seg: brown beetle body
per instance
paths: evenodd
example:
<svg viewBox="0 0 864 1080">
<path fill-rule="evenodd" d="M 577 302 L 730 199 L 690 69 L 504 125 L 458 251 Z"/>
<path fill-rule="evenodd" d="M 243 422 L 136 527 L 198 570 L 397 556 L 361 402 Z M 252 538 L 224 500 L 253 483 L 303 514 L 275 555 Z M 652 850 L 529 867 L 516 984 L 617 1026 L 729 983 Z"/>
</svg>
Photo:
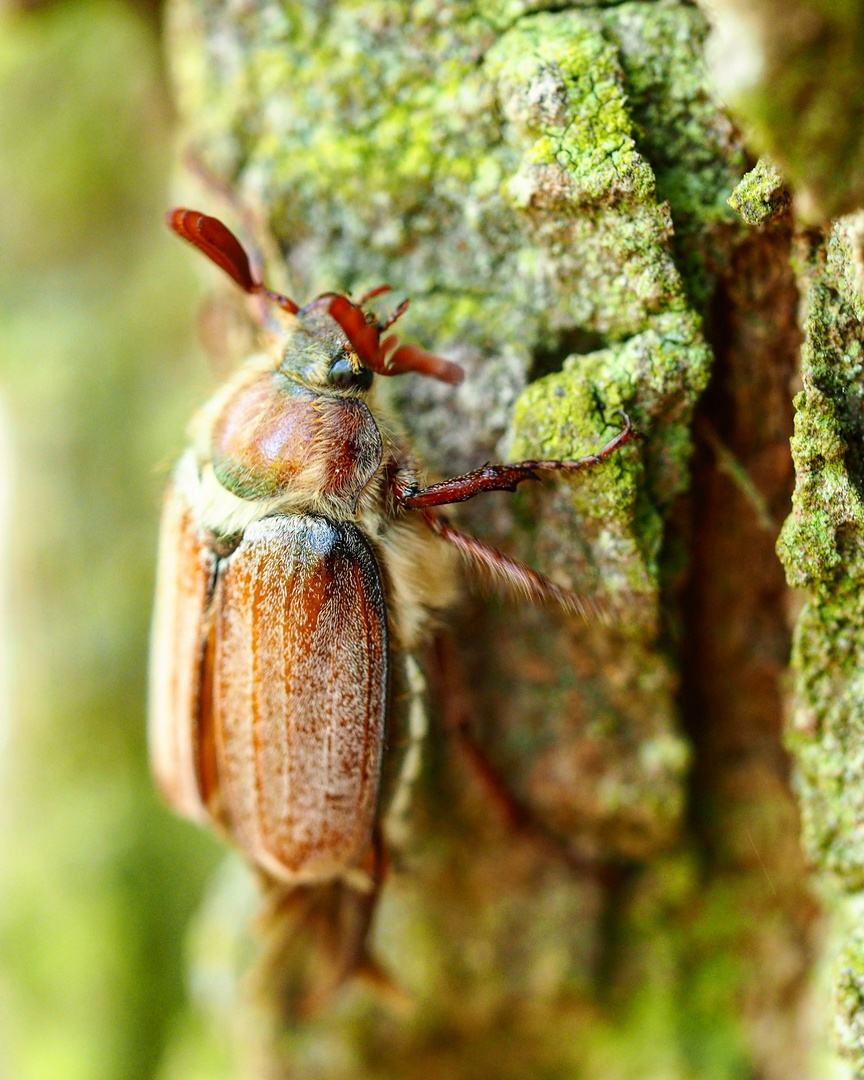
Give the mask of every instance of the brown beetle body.
<svg viewBox="0 0 864 1080">
<path fill-rule="evenodd" d="M 263 335 L 264 346 L 198 415 L 193 426 L 193 446 L 180 460 L 169 487 L 163 512 L 151 656 L 149 733 L 153 771 L 163 795 L 177 812 L 215 828 L 234 842 L 263 876 L 285 888 L 328 886 L 336 940 L 351 922 L 350 941 L 341 945 L 334 985 L 359 963 L 383 862 L 376 842 L 383 811 L 379 790 L 393 661 L 419 646 L 432 616 L 454 600 L 456 553 L 497 582 L 532 599 L 550 599 L 583 614 L 589 604 L 525 566 L 451 526 L 435 508 L 491 490 L 508 490 L 544 471 L 575 472 L 597 465 L 634 436 L 629 423 L 597 453 L 573 462 L 533 461 L 486 467 L 423 489 L 410 454 L 375 401 L 374 376 L 412 371 L 453 384 L 463 377 L 457 365 L 382 334 L 406 308 L 406 301 L 382 324 L 362 307 L 379 289 L 356 304 L 341 295 L 325 294 L 303 308 L 255 280 L 241 244 L 218 220 L 186 209 L 170 214 L 169 225 L 227 272 L 243 290 L 277 304 L 282 324 Z M 372 898 L 354 905 L 361 915 L 345 917 L 344 887 Z M 417 753 L 406 753 L 405 775 L 417 773 Z M 405 803 L 405 787 L 393 794 L 393 805 Z"/>
<path fill-rule="evenodd" d="M 411 519 L 395 520 L 387 507 L 387 473 L 404 466 L 390 437 L 385 440 L 366 402 L 358 397 L 320 393 L 282 373 L 285 339 L 267 369 L 259 356 L 199 416 L 196 446 L 178 464 L 165 504 L 154 620 L 151 678 L 151 755 L 158 785 L 174 810 L 225 830 L 253 862 L 279 881 L 302 883 L 326 881 L 346 874 L 354 880 L 371 844 L 386 723 L 390 636 L 403 648 L 415 648 L 429 613 L 453 602 L 453 557 L 446 545 Z"/>
</svg>

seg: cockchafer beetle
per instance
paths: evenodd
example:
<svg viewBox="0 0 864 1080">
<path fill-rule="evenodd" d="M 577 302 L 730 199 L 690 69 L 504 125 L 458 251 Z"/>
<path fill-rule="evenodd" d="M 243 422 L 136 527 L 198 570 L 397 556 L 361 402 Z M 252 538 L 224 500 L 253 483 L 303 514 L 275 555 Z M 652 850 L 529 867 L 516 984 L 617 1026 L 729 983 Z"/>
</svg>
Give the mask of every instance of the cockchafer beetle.
<svg viewBox="0 0 864 1080">
<path fill-rule="evenodd" d="M 384 333 L 407 308 L 406 300 L 381 322 L 364 305 L 390 287 L 377 288 L 355 303 L 346 296 L 327 292 L 302 307 L 258 281 L 242 244 L 220 221 L 196 211 L 178 208 L 167 216 L 170 227 L 227 273 L 242 289 L 273 304 L 279 330 L 262 330 L 262 347 L 194 418 L 192 447 L 179 461 L 168 488 L 162 520 L 151 656 L 149 730 L 152 767 L 158 786 L 173 810 L 223 833 L 282 895 L 327 886 L 368 898 L 343 950 L 340 972 L 344 976 L 360 958 L 382 866 L 379 787 L 387 727 L 392 657 L 418 648 L 432 615 L 454 599 L 452 550 L 495 582 L 534 599 L 551 599 L 572 611 L 583 611 L 586 603 L 542 575 L 452 526 L 435 508 L 496 490 L 510 490 L 544 472 L 576 473 L 598 464 L 635 436 L 629 420 L 598 452 L 580 460 L 487 464 L 473 472 L 424 487 L 409 449 L 375 401 L 375 377 L 414 372 L 455 385 L 464 377 L 461 367 Z"/>
</svg>

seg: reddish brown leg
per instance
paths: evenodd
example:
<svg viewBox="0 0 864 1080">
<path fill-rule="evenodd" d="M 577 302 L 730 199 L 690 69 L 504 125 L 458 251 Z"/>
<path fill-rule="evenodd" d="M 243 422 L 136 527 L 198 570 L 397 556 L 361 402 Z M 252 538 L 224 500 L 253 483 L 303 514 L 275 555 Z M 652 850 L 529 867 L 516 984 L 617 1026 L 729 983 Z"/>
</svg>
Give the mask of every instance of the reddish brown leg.
<svg viewBox="0 0 864 1080">
<path fill-rule="evenodd" d="M 392 325 L 402 316 L 409 306 L 410 300 L 405 298 L 397 307 L 389 317 L 385 320 L 378 320 L 377 325 L 380 333 L 387 329 Z M 393 290 L 390 285 L 381 285 L 365 293 L 356 303 L 357 307 L 363 308 L 370 300 Z"/>
<path fill-rule="evenodd" d="M 536 818 L 530 809 L 513 794 L 503 776 L 471 733 L 470 724 L 472 713 L 466 679 L 450 640 L 439 634 L 434 642 L 436 692 L 436 699 L 442 703 L 444 728 L 486 794 L 489 803 L 505 825 L 514 832 L 529 836 L 552 856 L 563 861 L 573 872 L 607 886 L 618 883 L 621 870 L 615 865 L 601 863 L 574 851 L 568 843 Z"/>
<path fill-rule="evenodd" d="M 390 327 L 403 315 L 409 306 L 410 300 L 406 297 L 394 310 L 386 320 L 378 323 L 379 329 L 382 332 Z"/>
<path fill-rule="evenodd" d="M 465 501 L 484 492 L 500 490 L 515 491 L 519 483 L 530 479 L 538 480 L 537 472 L 558 472 L 569 474 L 584 471 L 599 464 L 637 436 L 626 413 L 618 409 L 616 414 L 623 418 L 624 426 L 620 432 L 597 452 L 577 460 L 568 461 L 546 460 L 531 460 L 510 464 L 487 464 L 474 471 L 422 489 L 415 488 L 396 493 L 397 500 L 407 509 L 422 509 Z"/>
</svg>

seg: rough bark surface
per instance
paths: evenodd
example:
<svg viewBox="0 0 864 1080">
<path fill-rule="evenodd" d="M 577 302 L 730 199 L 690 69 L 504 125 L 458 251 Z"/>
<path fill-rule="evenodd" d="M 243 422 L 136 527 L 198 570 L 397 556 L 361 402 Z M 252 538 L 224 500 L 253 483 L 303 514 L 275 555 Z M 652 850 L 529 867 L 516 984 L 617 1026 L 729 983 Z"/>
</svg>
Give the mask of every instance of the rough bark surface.
<svg viewBox="0 0 864 1080">
<path fill-rule="evenodd" d="M 609 438 L 611 412 L 625 407 L 645 439 L 575 485 L 555 484 L 465 507 L 462 522 L 571 587 L 605 596 L 623 615 L 610 627 L 575 623 L 553 613 L 468 598 L 452 623 L 468 688 L 472 733 L 540 824 L 578 855 L 627 867 L 612 884 L 574 873 L 533 837 L 507 832 L 435 724 L 408 847 L 396 861 L 375 924 L 372 949 L 412 1002 L 400 1011 L 357 983 L 321 1019 L 284 1029 L 253 1067 L 275 1077 L 750 1077 L 791 1079 L 809 1075 L 809 971 L 818 947 L 818 909 L 809 891 L 782 725 L 793 601 L 773 548 L 792 496 L 791 395 L 799 363 L 798 293 L 804 295 L 804 382 L 795 437 L 796 508 L 781 545 L 790 581 L 817 589 L 796 631 L 795 751 L 802 766 L 806 835 L 850 886 L 860 888 L 864 856 L 855 829 L 861 796 L 837 755 L 856 746 L 860 659 L 860 414 L 861 222 L 853 217 L 836 228 L 827 247 L 811 235 L 796 241 L 779 173 L 764 161 L 749 175 L 740 135 L 715 99 L 702 64 L 708 22 L 697 7 L 673 0 L 563 5 L 501 0 L 356 4 L 171 0 L 168 49 L 188 150 L 256 216 L 275 244 L 268 279 L 301 301 L 333 288 L 358 293 L 385 280 L 414 298 L 405 331 L 469 370 L 457 392 L 406 378 L 391 394 L 429 470 L 450 475 L 495 457 L 578 457 Z M 842 981 L 847 1050 L 859 1054 L 864 968 L 860 941 L 848 955 Z M 211 943 L 244 917 L 228 883 L 205 914 L 198 940 Z M 179 197 L 230 218 L 230 209 L 185 175 Z M 856 198 L 854 178 L 831 197 L 813 180 L 810 206 L 845 207 Z M 202 944 L 197 963 L 214 963 Z"/>
</svg>

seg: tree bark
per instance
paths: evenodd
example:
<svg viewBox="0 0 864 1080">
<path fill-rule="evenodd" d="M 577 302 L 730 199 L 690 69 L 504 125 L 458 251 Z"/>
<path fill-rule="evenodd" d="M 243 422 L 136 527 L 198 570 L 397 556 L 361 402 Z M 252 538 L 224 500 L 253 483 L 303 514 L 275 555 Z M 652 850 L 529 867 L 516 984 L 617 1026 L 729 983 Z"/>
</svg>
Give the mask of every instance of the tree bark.
<svg viewBox="0 0 864 1080">
<path fill-rule="evenodd" d="M 302 302 L 327 289 L 359 293 L 386 280 L 414 299 L 405 332 L 469 370 L 457 392 L 407 377 L 391 389 L 392 403 L 431 473 L 450 476 L 495 458 L 577 458 L 607 441 L 618 407 L 628 411 L 644 439 L 577 483 L 554 483 L 465 505 L 460 522 L 577 591 L 601 597 L 620 615 L 609 625 L 577 622 L 546 610 L 519 610 L 469 592 L 452 620 L 471 733 L 544 833 L 574 856 L 618 873 L 576 873 L 531 831 L 509 832 L 443 729 L 455 669 L 443 680 L 431 664 L 433 728 L 406 849 L 396 856 L 375 923 L 371 948 L 413 1004 L 401 1013 L 357 983 L 322 1017 L 285 1031 L 255 1067 L 274 1077 L 754 1077 L 789 1080 L 809 1075 L 811 972 L 821 923 L 807 875 L 782 728 L 795 597 L 773 549 L 785 517 L 780 549 L 791 584 L 814 590 L 796 629 L 792 726 L 809 848 L 852 889 L 862 883 L 856 757 L 864 695 L 858 690 L 861 614 L 860 340 L 861 218 L 845 219 L 829 236 L 795 230 L 780 175 L 768 162 L 752 165 L 703 68 L 707 18 L 683 1 L 556 5 L 520 0 L 387 4 L 172 1 L 168 11 L 169 53 L 187 150 L 259 221 L 258 243 L 274 238 L 268 280 Z M 857 204 L 855 170 L 828 189 L 810 161 L 791 169 L 811 219 Z M 859 1066 L 864 945 L 856 941 L 840 974 L 846 1051 Z M 228 217 L 224 203 L 185 174 L 183 201 Z M 797 482 L 789 452 L 793 387 L 803 378 L 794 445 Z M 773 149 L 782 109 L 754 130 Z M 812 58 L 825 36 L 812 31 L 795 55 Z M 784 71 L 789 50 L 768 53 Z"/>
</svg>

